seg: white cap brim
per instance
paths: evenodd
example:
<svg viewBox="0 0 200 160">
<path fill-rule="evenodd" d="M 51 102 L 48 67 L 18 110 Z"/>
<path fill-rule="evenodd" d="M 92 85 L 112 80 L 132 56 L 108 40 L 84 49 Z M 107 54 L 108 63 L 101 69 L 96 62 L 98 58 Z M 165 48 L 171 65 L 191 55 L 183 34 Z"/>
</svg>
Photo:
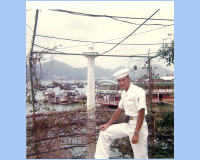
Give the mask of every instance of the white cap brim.
<svg viewBox="0 0 200 160">
<path fill-rule="evenodd" d="M 125 68 L 125 69 L 120 70 L 116 72 L 113 76 L 117 79 L 123 78 L 124 77 L 128 75 L 129 75 L 129 68 Z"/>
</svg>

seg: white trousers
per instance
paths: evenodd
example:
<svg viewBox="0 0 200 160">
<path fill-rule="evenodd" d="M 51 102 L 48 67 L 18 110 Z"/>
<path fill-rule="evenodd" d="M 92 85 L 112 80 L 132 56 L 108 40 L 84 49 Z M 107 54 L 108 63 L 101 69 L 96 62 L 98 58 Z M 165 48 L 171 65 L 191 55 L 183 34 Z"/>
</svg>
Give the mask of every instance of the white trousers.
<svg viewBox="0 0 200 160">
<path fill-rule="evenodd" d="M 95 153 L 94 158 L 97 159 L 109 159 L 110 151 L 110 144 L 111 144 L 113 139 L 120 138 L 128 136 L 133 150 L 134 155 L 134 159 L 148 159 L 148 144 L 147 146 L 148 128 L 145 119 L 139 133 L 139 139 L 137 144 L 133 144 L 132 141 L 132 137 L 134 133 L 137 121 L 137 117 L 135 118 L 134 116 L 134 120 L 130 120 L 129 123 L 127 123 L 115 124 L 110 126 L 104 131 L 100 131 L 100 132 Z"/>
</svg>

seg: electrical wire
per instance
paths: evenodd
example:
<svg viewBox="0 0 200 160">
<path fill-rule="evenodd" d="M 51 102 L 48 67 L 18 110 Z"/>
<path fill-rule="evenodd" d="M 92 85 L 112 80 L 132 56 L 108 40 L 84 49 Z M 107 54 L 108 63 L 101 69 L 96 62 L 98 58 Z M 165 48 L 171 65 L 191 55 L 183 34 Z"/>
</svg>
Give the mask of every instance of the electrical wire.
<svg viewBox="0 0 200 160">
<path fill-rule="evenodd" d="M 51 38 L 59 39 L 68 40 L 82 42 L 98 43 L 109 44 L 117 44 L 115 43 L 104 43 L 107 41 L 112 41 L 110 40 L 108 40 L 100 42 L 87 41 L 83 41 L 70 39 L 59 38 L 53 37 L 48 37 Z M 121 18 L 136 19 L 146 19 L 144 18 L 140 18 L 126 17 L 112 16 L 100 15 L 84 14 L 86 15 L 90 16 L 88 15 L 100 17 L 102 16 L 105 17 L 105 16 L 111 18 L 115 17 L 117 18 Z M 147 31 L 136 34 L 134 35 L 138 35 L 140 34 L 149 32 L 155 30 L 170 26 L 175 25 L 173 24 L 169 24 L 171 25 L 166 25 L 163 27 Z M 52 10 L 55 11 L 59 11 L 71 13 L 78 14 L 83 14 L 85 13 L 72 12 L 72 11 L 56 10 Z M 120 44 L 123 45 L 159 45 L 159 43 L 155 44 Z M 87 46 L 88 44 L 84 45 L 81 45 L 68 47 L 60 48 L 59 49 L 71 48 L 83 46 Z M 174 20 L 166 19 L 148 19 L 151 20 L 167 20 L 172 21 Z M 121 38 L 111 39 L 113 40 L 115 40 L 123 38 L 125 37 L 119 37 Z M 29 25 L 27 25 L 32 31 L 33 31 Z M 43 36 L 41 35 L 35 35 L 38 36 Z M 131 36 L 133 36 L 132 34 Z"/>
<path fill-rule="evenodd" d="M 118 44 L 116 43 L 108 43 L 104 41 L 99 42 L 91 41 L 86 41 L 80 40 L 70 39 L 55 37 L 40 35 L 36 35 L 36 36 L 48 38 L 58 39 L 72 41 L 83 42 L 94 43 L 98 44 L 96 43 L 109 44 Z M 128 44 L 124 43 L 119 45 L 159 45 L 164 43 L 160 43 L 146 44 Z M 165 44 L 167 44 L 166 42 Z"/>
<path fill-rule="evenodd" d="M 70 39 L 60 38 L 47 36 L 39 35 L 35 35 L 38 36 L 45 37 L 59 39 L 65 40 L 69 40 L 70 42 L 70 40 L 75 41 L 83 42 L 98 43 L 102 43 L 106 44 L 105 42 L 116 40 L 127 37 L 125 36 L 121 37 L 108 40 L 100 41 L 101 42 L 89 41 L 83 41 Z M 168 26 L 161 27 L 154 29 L 142 32 L 132 35 L 130 36 L 134 36 L 146 33 L 157 30 L 167 27 L 175 25 L 173 24 L 170 25 L 166 25 Z M 72 48 L 77 47 L 86 46 L 89 44 L 84 44 L 86 45 L 80 45 L 68 47 L 60 48 L 58 49 Z M 110 43 L 106 43 L 108 44 Z"/>
<path fill-rule="evenodd" d="M 161 9 L 159 9 L 154 13 L 147 19 L 139 26 L 129 35 L 124 39 L 117 44 L 109 50 L 105 52 L 101 53 L 104 54 L 112 50 L 121 43 L 129 37 L 136 31 L 145 23 L 154 15 Z"/>
<path fill-rule="evenodd" d="M 121 20 L 111 17 L 110 16 L 111 19 L 116 20 L 122 22 L 136 25 L 140 25 L 140 24 L 127 21 Z M 158 24 L 143 24 L 146 25 L 155 25 L 166 26 L 168 25 Z"/>
<path fill-rule="evenodd" d="M 167 26 L 154 29 L 146 31 L 131 35 L 132 36 L 134 36 L 149 32 L 164 28 L 167 27 L 172 26 L 174 25 L 167 25 Z M 58 49 L 72 48 L 77 47 L 86 46 L 89 44 L 84 44 L 86 45 L 79 45 L 67 47 L 60 48 Z M 123 37 L 116 38 L 108 40 L 102 41 L 101 42 L 113 41 L 114 40 L 125 38 L 127 36 L 123 36 Z M 93 40 L 92 43 L 95 43 Z"/>
<path fill-rule="evenodd" d="M 60 51 L 55 51 L 54 49 L 50 49 L 45 47 L 39 46 L 41 45 L 34 44 L 34 46 L 36 46 L 50 51 L 58 52 Z"/>
<path fill-rule="evenodd" d="M 149 32 L 160 29 L 170 26 L 173 26 L 174 24 L 170 25 L 169 25 L 162 27 L 150 30 L 142 32 L 132 35 L 130 36 L 135 36 L 141 34 Z M 127 36 L 122 36 L 124 37 L 121 37 L 109 40 L 105 40 L 108 41 L 117 40 L 118 39 L 125 38 Z M 104 40 L 104 42 L 105 42 L 105 41 Z"/>
<path fill-rule="evenodd" d="M 151 44 L 119 44 L 122 42 L 130 36 L 134 36 L 132 35 L 131 34 L 133 34 L 133 31 L 129 36 L 125 38 L 125 39 L 118 43 L 112 43 L 100 42 L 86 41 L 82 41 L 78 40 L 68 39 L 53 37 L 38 35 L 35 36 L 40 36 L 44 37 L 53 38 L 67 40 L 82 42 L 98 43 L 111 44 L 115 44 L 117 45 L 114 48 L 117 46 L 118 45 L 158 45 L 163 44 L 163 43 Z M 164 27 L 160 27 L 162 28 L 159 28 L 143 32 L 136 34 L 134 35 L 136 35 L 148 32 L 159 29 L 164 28 Z M 47 48 L 37 45 L 36 46 L 52 51 L 52 49 Z M 76 47 L 78 46 L 74 46 L 70 47 L 58 48 L 60 49 L 69 48 Z M 169 25 L 166 25 L 165 27 L 175 25 L 173 24 Z M 145 54 L 141 54 L 139 55 L 143 55 Z M 153 16 L 152 14 L 151 18 Z M 169 44 L 167 43 L 165 43 L 165 44 Z M 113 49 L 112 47 L 111 51 Z M 107 50 L 106 54 L 108 52 Z M 145 23 L 147 20 L 144 22 Z M 28 24 L 27 26 L 29 27 Z M 139 27 L 136 29 L 137 30 Z M 109 41 L 111 40 L 106 40 Z M 80 45 L 83 46 L 85 45 Z M 54 51 L 57 52 L 59 51 Z M 153 52 L 156 53 L 158 52 Z M 154 53 L 149 53 L 152 54 Z M 118 37 L 117 39 L 119 39 Z M 114 40 L 113 38 L 112 40 Z"/>
<path fill-rule="evenodd" d="M 46 47 L 42 47 L 42 46 L 36 44 L 34 44 L 36 46 L 40 48 L 42 48 L 47 50 L 52 51 L 52 49 L 46 48 Z M 138 56 L 143 56 L 143 55 L 147 55 L 148 53 L 144 53 L 144 54 L 138 54 Z M 148 54 L 154 54 L 159 52 L 153 52 Z M 53 50 L 54 52 L 60 53 L 60 51 L 55 51 L 55 50 Z M 62 53 L 66 54 L 63 51 Z M 34 52 L 33 52 L 34 53 Z M 52 54 L 53 54 L 53 53 Z M 67 54 L 67 53 L 66 53 Z M 131 55 L 130 56 L 131 56 Z"/>
<path fill-rule="evenodd" d="M 31 28 L 31 31 L 33 31 L 31 27 L 30 26 L 26 24 L 27 28 L 28 26 L 30 30 Z"/>
<path fill-rule="evenodd" d="M 66 10 L 62 10 L 58 9 L 57 10 L 51 9 L 48 10 L 60 12 L 64 12 L 75 15 L 87 16 L 96 17 L 101 17 L 116 18 L 120 18 L 135 19 L 145 20 L 148 18 L 143 18 L 129 17 L 114 16 L 106 15 L 99 15 L 91 14 L 76 12 Z M 149 19 L 151 20 L 155 20 L 170 21 L 175 21 L 172 19 Z"/>
</svg>

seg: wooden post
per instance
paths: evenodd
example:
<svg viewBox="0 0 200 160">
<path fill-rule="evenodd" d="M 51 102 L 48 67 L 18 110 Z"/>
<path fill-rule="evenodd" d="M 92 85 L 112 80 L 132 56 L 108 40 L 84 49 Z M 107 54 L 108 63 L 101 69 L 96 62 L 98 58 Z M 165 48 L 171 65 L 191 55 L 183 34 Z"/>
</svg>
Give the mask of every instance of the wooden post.
<svg viewBox="0 0 200 160">
<path fill-rule="evenodd" d="M 29 63 L 30 78 L 31 84 L 31 94 L 32 98 L 33 112 L 33 119 L 34 129 L 35 135 L 34 133 L 34 138 L 37 139 L 37 135 L 35 123 L 35 97 L 33 85 L 34 85 L 33 82 L 32 71 L 33 73 L 32 68 L 33 63 L 32 65 L 33 58 L 32 53 L 33 55 L 33 50 L 35 38 L 37 25 L 38 15 L 39 10 L 36 10 L 35 18 L 35 22 L 33 34 L 31 46 L 30 52 Z M 38 152 L 37 150 L 36 152 L 37 158 L 38 160 L 39 158 Z M 36 144 L 35 145 L 38 151 L 38 147 L 37 147 L 38 145 L 36 140 Z"/>
</svg>

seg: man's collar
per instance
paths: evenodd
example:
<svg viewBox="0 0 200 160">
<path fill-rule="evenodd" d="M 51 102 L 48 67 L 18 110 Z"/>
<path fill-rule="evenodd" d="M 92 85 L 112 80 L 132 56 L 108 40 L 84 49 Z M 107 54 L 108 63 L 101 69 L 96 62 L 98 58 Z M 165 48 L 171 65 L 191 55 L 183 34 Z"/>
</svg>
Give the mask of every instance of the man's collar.
<svg viewBox="0 0 200 160">
<path fill-rule="evenodd" d="M 125 90 L 125 96 L 129 94 L 131 91 L 133 87 L 133 86 L 131 82 L 129 88 L 126 92 Z"/>
</svg>

